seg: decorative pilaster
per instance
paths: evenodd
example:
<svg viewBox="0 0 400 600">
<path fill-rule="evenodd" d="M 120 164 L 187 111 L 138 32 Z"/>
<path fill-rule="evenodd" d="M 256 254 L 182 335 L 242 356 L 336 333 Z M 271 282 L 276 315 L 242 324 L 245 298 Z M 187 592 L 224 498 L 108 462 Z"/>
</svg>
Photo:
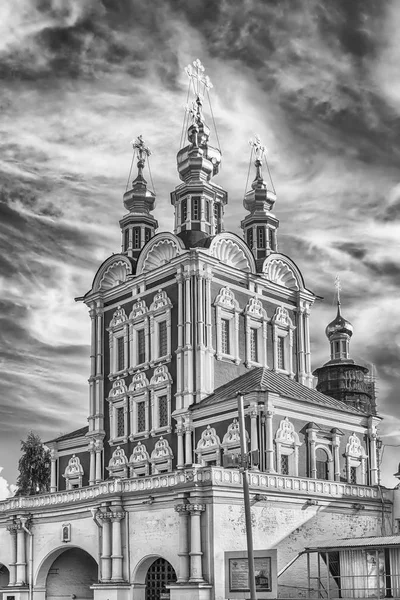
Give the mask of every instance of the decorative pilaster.
<svg viewBox="0 0 400 600">
<path fill-rule="evenodd" d="M 265 421 L 266 453 L 266 473 L 275 473 L 274 462 L 274 457 L 273 434 L 273 417 L 274 413 L 273 409 L 268 409 L 268 407 L 265 411 Z"/>
<path fill-rule="evenodd" d="M 26 585 L 27 581 L 26 572 L 26 546 L 25 531 L 23 528 L 23 524 L 21 519 L 17 519 L 16 524 L 17 550 L 16 573 L 16 586 L 21 586 Z"/>
<path fill-rule="evenodd" d="M 95 482 L 98 483 L 103 480 L 102 479 L 102 458 L 103 444 L 102 440 L 98 439 L 97 439 L 95 443 Z"/>
<path fill-rule="evenodd" d="M 177 583 L 184 583 L 188 581 L 190 573 L 190 564 L 189 541 L 189 520 L 190 512 L 188 509 L 189 504 L 186 503 L 182 504 L 175 505 L 175 510 L 179 515 L 179 567 Z"/>
<path fill-rule="evenodd" d="M 184 334 L 183 299 L 183 284 L 182 269 L 179 267 L 176 279 L 178 286 L 178 322 L 177 326 L 178 338 L 178 346 L 176 351 L 177 363 L 176 392 L 176 406 L 179 411 L 183 406 L 182 396 L 183 388 L 183 363 L 182 365 L 183 357 Z"/>
<path fill-rule="evenodd" d="M 309 444 L 309 470 L 310 468 L 309 476 L 312 478 L 316 478 L 317 474 L 316 463 L 316 433 L 314 429 L 315 425 L 311 425 L 311 427 L 306 430 L 308 436 Z"/>
<path fill-rule="evenodd" d="M 333 463 L 334 481 L 340 481 L 341 470 L 340 463 L 340 434 L 335 430 L 332 436 L 333 458 Z"/>
<path fill-rule="evenodd" d="M 193 463 L 193 456 L 192 439 L 192 435 L 193 427 L 190 420 L 190 416 L 186 416 L 184 420 L 185 438 L 185 465 L 190 467 Z"/>
<path fill-rule="evenodd" d="M 202 560 L 201 541 L 201 514 L 205 509 L 205 505 L 198 503 L 194 504 L 187 504 L 190 515 L 190 576 L 189 581 L 193 583 L 203 582 Z"/>
<path fill-rule="evenodd" d="M 175 430 L 177 435 L 177 468 L 180 469 L 184 468 L 185 464 L 184 447 L 184 433 L 183 422 L 182 418 L 179 418 L 177 425 Z"/>
<path fill-rule="evenodd" d="M 53 447 L 50 451 L 51 468 L 50 477 L 50 492 L 56 492 L 57 490 L 57 464 L 58 454 L 57 452 Z"/>
<path fill-rule="evenodd" d="M 111 552 L 112 549 L 111 544 L 111 519 L 114 514 L 106 509 L 104 512 L 99 511 L 97 516 L 100 520 L 102 524 L 102 536 L 101 559 L 101 582 L 107 582 L 111 580 L 112 569 L 111 566 L 112 561 Z"/>
<path fill-rule="evenodd" d="M 123 581 L 123 565 L 122 542 L 121 522 L 125 515 L 120 506 L 111 506 L 112 514 L 111 518 L 112 528 L 112 554 L 111 556 L 112 562 L 111 581 L 115 582 L 119 582 Z"/>
<path fill-rule="evenodd" d="M 298 318 L 297 336 L 298 360 L 299 373 L 298 377 L 298 381 L 304 385 L 306 385 L 307 381 L 305 370 L 305 351 L 304 328 L 304 308 L 299 305 L 297 314 Z"/>
<path fill-rule="evenodd" d="M 11 587 L 16 585 L 16 574 L 17 552 L 17 526 L 14 522 L 7 526 L 7 531 L 8 530 L 11 536 L 11 552 L 9 566 L 9 586 Z"/>
<path fill-rule="evenodd" d="M 185 309 L 184 314 L 184 379 L 183 402 L 183 406 L 186 407 L 190 405 L 193 401 L 193 353 L 192 330 L 192 289 L 191 285 L 192 279 L 190 268 L 183 273 L 184 283 Z"/>
<path fill-rule="evenodd" d="M 310 311 L 307 306 L 304 311 L 304 323 L 305 345 L 305 365 L 306 375 L 308 382 L 308 386 L 312 388 L 313 386 L 313 379 L 311 367 L 311 359 L 310 338 L 309 319 L 310 315 Z"/>
</svg>

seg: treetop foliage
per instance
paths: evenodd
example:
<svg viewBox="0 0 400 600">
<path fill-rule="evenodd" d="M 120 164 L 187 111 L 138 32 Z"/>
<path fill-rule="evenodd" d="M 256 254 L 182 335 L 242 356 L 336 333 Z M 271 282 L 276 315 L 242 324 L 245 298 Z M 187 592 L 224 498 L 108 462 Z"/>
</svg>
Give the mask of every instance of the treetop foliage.
<svg viewBox="0 0 400 600">
<path fill-rule="evenodd" d="M 21 440 L 21 448 L 22 454 L 18 465 L 19 473 L 17 481 L 17 487 L 16 496 L 29 496 L 49 492 L 50 480 L 50 452 L 43 444 L 39 436 L 30 431 L 25 441 Z"/>
</svg>

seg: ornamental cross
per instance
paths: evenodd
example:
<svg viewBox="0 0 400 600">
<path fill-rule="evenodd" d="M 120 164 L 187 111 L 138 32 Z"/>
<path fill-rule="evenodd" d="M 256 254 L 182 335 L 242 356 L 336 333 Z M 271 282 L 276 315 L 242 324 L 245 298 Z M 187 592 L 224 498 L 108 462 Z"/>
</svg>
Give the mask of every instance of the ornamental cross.
<svg viewBox="0 0 400 600">
<path fill-rule="evenodd" d="M 151 153 L 150 149 L 146 146 L 142 136 L 143 135 L 139 135 L 136 140 L 135 140 L 131 142 L 134 150 L 135 148 L 138 152 L 139 160 L 141 161 L 145 160 L 145 156 L 150 157 Z"/>
<path fill-rule="evenodd" d="M 255 140 L 250 140 L 249 143 L 252 148 L 253 148 L 255 153 L 256 159 L 261 160 L 262 156 L 264 153 L 266 149 L 264 145 L 262 145 L 260 136 L 256 134 L 255 135 Z"/>
<path fill-rule="evenodd" d="M 342 288 L 341 287 L 340 277 L 338 273 L 335 278 L 335 282 L 334 284 L 337 291 L 338 304 L 340 304 L 340 292 Z"/>
<path fill-rule="evenodd" d="M 198 95 L 200 94 L 200 87 L 202 83 L 205 89 L 211 89 L 213 86 L 208 76 L 204 75 L 205 68 L 204 67 L 199 59 L 196 59 L 193 63 L 193 67 L 190 63 L 185 69 L 185 71 L 193 83 L 195 93 Z"/>
</svg>

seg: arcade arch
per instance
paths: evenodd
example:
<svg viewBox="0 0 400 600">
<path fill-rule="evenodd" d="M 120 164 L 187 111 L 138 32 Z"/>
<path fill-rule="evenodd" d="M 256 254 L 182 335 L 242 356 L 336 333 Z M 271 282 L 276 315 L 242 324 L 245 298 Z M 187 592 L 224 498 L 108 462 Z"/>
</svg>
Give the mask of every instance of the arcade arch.
<svg viewBox="0 0 400 600">
<path fill-rule="evenodd" d="M 59 599 L 60 596 L 69 596 L 74 595 L 78 598 L 83 599 L 93 599 L 93 594 L 92 585 L 98 582 L 98 565 L 96 561 L 87 551 L 75 546 L 63 546 L 51 552 L 43 561 L 39 568 L 36 580 L 36 587 L 44 587 L 46 590 L 46 600 L 52 600 Z"/>
</svg>

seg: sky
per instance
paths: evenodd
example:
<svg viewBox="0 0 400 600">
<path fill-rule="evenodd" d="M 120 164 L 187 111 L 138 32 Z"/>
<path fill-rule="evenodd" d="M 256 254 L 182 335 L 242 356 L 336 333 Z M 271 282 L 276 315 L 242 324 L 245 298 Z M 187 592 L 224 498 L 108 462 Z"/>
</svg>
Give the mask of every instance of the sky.
<svg viewBox="0 0 400 600">
<path fill-rule="evenodd" d="M 214 85 L 210 95 L 224 162 L 215 181 L 229 192 L 224 228 L 239 234 L 250 155 L 249 140 L 258 133 L 267 149 L 268 161 L 277 195 L 274 213 L 280 219 L 279 250 L 294 259 L 304 274 L 307 287 L 323 298 L 314 305 L 311 318 L 313 369 L 329 360 L 329 346 L 323 329 L 334 318 L 334 279 L 340 273 L 343 314 L 355 326 L 350 355 L 376 371 L 379 413 L 384 417 L 380 431 L 384 443 L 383 482 L 393 487 L 400 453 L 400 406 L 397 387 L 400 380 L 400 66 L 400 2 L 375 0 L 189 0 L 2 0 L 0 10 L 0 334 L 0 497 L 12 493 L 21 442 L 31 429 L 46 440 L 87 424 L 90 322 L 86 306 L 73 300 L 90 289 L 95 272 L 103 260 L 121 247 L 118 220 L 125 214 L 121 198 L 126 188 L 132 156 L 131 141 L 141 133 L 152 152 L 150 163 L 157 199 L 155 215 L 164 230 L 173 230 L 173 214 L 169 194 L 179 182 L 176 168 L 188 83 L 184 68 L 198 57 Z M 205 103 L 204 114 L 211 126 L 210 111 Z"/>
</svg>

